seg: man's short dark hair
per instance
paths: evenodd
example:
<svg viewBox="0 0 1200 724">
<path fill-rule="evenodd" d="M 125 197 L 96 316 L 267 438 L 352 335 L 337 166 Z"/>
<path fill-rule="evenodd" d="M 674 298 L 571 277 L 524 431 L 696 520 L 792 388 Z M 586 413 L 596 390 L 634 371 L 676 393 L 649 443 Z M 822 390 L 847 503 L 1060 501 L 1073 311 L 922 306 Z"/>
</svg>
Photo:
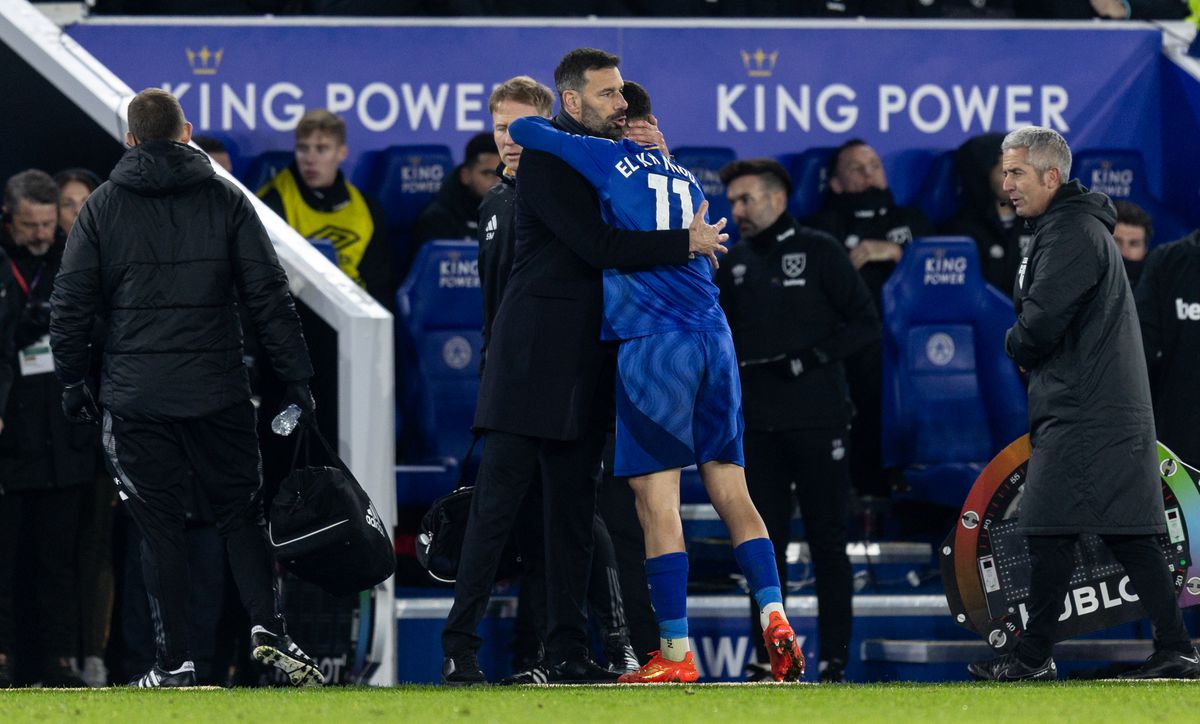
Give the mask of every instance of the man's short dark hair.
<svg viewBox="0 0 1200 724">
<path fill-rule="evenodd" d="M 620 63 L 620 58 L 605 51 L 593 48 L 577 48 L 564 55 L 554 72 L 554 80 L 556 89 L 560 97 L 568 90 L 581 91 L 586 83 L 585 72 L 591 70 L 599 70 L 618 67 Z"/>
<path fill-rule="evenodd" d="M 200 149 L 211 155 L 217 153 L 229 153 L 228 149 L 220 139 L 211 136 L 193 135 L 192 140 Z"/>
<path fill-rule="evenodd" d="M 727 186 L 738 178 L 751 175 L 758 176 L 766 187 L 783 191 L 790 198 L 792 191 L 792 181 L 788 172 L 777 160 L 764 157 L 750 159 L 736 160 L 729 163 L 720 169 L 719 174 L 722 183 Z"/>
<path fill-rule="evenodd" d="M 646 119 L 652 114 L 650 96 L 644 87 L 634 81 L 626 81 L 622 88 L 622 94 L 627 104 L 626 117 L 628 121 Z"/>
<path fill-rule="evenodd" d="M 1138 204 L 1124 200 L 1118 200 L 1114 202 L 1117 213 L 1117 223 L 1122 223 L 1134 226 L 1141 226 L 1145 231 L 1147 244 L 1149 243 L 1153 233 L 1152 220 L 1148 213 Z"/>
<path fill-rule="evenodd" d="M 38 169 L 29 169 L 18 173 L 9 178 L 5 185 L 4 192 L 4 205 L 9 213 L 15 212 L 19 203 L 24 200 L 36 205 L 58 205 L 59 190 L 52 177 L 47 173 Z"/>
<path fill-rule="evenodd" d="M 869 145 L 865 140 L 858 138 L 854 138 L 846 141 L 837 147 L 830 156 L 827 166 L 827 178 L 833 178 L 837 173 L 838 165 L 841 155 L 846 151 L 856 147 Z"/>
<path fill-rule="evenodd" d="M 481 155 L 486 154 L 499 154 L 493 134 L 489 132 L 482 132 L 473 136 L 467 143 L 464 156 L 464 164 L 468 166 L 473 166 L 478 162 Z"/>
<path fill-rule="evenodd" d="M 181 107 L 176 97 L 164 90 L 157 88 L 148 88 L 137 94 L 131 102 L 128 109 L 129 131 L 138 142 L 161 140 L 178 140 L 183 133 L 185 118 Z"/>
</svg>

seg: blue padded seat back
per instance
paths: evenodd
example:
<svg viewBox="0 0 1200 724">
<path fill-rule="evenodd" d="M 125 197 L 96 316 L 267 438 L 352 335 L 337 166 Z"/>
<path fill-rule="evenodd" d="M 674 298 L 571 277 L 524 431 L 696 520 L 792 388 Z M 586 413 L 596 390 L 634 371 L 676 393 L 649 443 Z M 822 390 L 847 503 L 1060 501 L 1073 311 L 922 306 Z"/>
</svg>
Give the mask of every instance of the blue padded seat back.
<svg viewBox="0 0 1200 724">
<path fill-rule="evenodd" d="M 732 220 L 730 205 L 727 198 L 726 189 L 719 176 L 720 169 L 737 158 L 733 149 L 724 147 L 691 146 L 673 149 L 672 153 L 676 162 L 693 173 L 701 186 L 709 203 L 709 219 L 713 222 L 723 217 L 729 222 L 723 231 L 730 234 L 730 243 L 738 241 L 738 231 Z"/>
</svg>

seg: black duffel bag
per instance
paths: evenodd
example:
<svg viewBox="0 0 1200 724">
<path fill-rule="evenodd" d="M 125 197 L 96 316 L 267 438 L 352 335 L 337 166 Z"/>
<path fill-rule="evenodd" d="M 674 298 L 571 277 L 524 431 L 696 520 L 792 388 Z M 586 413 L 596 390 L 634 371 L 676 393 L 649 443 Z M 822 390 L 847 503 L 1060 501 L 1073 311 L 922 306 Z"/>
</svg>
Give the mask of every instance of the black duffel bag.
<svg viewBox="0 0 1200 724">
<path fill-rule="evenodd" d="M 465 474 L 479 436 L 475 435 L 460 465 L 460 470 L 455 490 L 435 500 L 422 519 L 415 546 L 417 561 L 434 580 L 445 583 L 455 583 L 475 488 L 465 484 Z M 511 538 L 502 555 L 496 578 L 501 579 L 511 577 L 519 571 L 520 561 Z"/>
<path fill-rule="evenodd" d="M 370 498 L 316 427 L 313 421 L 298 429 L 290 474 L 282 481 L 270 508 L 268 536 L 276 558 L 297 577 L 315 584 L 334 595 L 359 592 L 370 588 L 394 574 L 396 564 L 393 544 Z M 309 465 L 308 438 L 310 434 L 316 438 L 337 467 L 317 467 Z M 296 467 L 301 447 L 305 450 L 303 467 Z"/>
</svg>

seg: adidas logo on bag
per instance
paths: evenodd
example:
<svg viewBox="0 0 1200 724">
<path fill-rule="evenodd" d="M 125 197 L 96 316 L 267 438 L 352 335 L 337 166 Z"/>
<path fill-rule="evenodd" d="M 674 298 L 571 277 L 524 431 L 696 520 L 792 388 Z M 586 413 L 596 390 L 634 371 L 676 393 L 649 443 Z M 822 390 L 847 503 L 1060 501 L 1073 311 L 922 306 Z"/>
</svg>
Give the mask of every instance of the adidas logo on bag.
<svg viewBox="0 0 1200 724">
<path fill-rule="evenodd" d="M 368 508 L 365 518 L 366 523 L 374 528 L 382 535 L 386 537 L 387 535 L 385 530 L 372 503 Z"/>
</svg>

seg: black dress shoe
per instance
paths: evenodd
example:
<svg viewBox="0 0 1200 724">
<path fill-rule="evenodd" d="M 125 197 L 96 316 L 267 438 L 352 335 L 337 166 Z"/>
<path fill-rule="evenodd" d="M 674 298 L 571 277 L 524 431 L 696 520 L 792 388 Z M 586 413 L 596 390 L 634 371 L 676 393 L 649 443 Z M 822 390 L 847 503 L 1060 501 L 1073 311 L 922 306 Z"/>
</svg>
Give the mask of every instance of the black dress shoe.
<svg viewBox="0 0 1200 724">
<path fill-rule="evenodd" d="M 1052 681 L 1057 679 L 1057 667 L 1052 658 L 1047 658 L 1041 665 L 1032 667 L 1021 661 L 1014 652 L 993 659 L 971 663 L 968 667 L 969 673 L 976 679 L 1001 682 L 1016 681 Z"/>
<path fill-rule="evenodd" d="M 444 657 L 441 673 L 441 680 L 444 685 L 457 686 L 465 686 L 485 684 L 486 678 L 479 666 L 475 652 L 469 651 Z"/>
<path fill-rule="evenodd" d="M 1168 650 L 1156 651 L 1138 668 L 1119 676 L 1123 679 L 1200 679 L 1200 656 L 1194 648 L 1190 655 Z"/>
<path fill-rule="evenodd" d="M 607 670 L 585 656 L 581 658 L 566 660 L 550 666 L 548 670 L 547 683 L 558 684 L 602 684 L 615 683 L 619 677 L 618 673 Z"/>
</svg>

